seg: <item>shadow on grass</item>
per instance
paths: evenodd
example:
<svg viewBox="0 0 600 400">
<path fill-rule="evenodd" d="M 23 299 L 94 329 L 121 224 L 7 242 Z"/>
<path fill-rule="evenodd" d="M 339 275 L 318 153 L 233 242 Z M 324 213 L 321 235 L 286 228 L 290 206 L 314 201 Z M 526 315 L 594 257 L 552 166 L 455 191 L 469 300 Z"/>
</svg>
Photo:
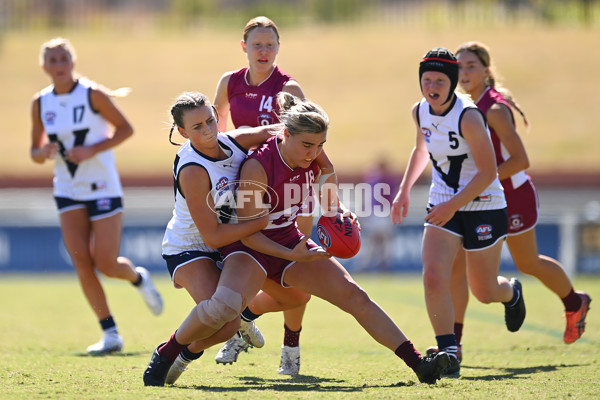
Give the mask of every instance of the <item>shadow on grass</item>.
<svg viewBox="0 0 600 400">
<path fill-rule="evenodd" d="M 92 354 L 85 352 L 80 352 L 74 353 L 75 356 L 84 357 L 92 357 L 96 358 L 109 357 L 132 357 L 147 354 L 147 352 L 143 352 L 142 351 L 138 352 L 115 352 L 104 354 Z"/>
<path fill-rule="evenodd" d="M 581 364 L 573 364 L 569 365 L 565 364 L 561 364 L 557 365 L 546 365 L 518 368 L 508 368 L 486 367 L 479 367 L 481 366 L 473 367 L 464 366 L 460 368 L 479 370 L 497 370 L 501 373 L 477 376 L 465 376 L 462 373 L 460 379 L 465 380 L 490 380 L 513 379 L 521 379 L 528 375 L 543 372 L 553 372 L 560 369 L 584 366 Z"/>
<path fill-rule="evenodd" d="M 269 391 L 290 392 L 361 392 L 366 389 L 379 388 L 388 388 L 410 386 L 416 385 L 416 383 L 411 381 L 405 382 L 400 382 L 388 385 L 348 385 L 345 380 L 319 377 L 308 375 L 299 375 L 289 378 L 269 379 L 251 376 L 238 377 L 242 386 L 217 386 L 189 385 L 181 386 L 177 385 L 177 388 L 184 389 L 198 390 L 206 392 L 214 392 L 216 393 L 225 392 Z"/>
</svg>

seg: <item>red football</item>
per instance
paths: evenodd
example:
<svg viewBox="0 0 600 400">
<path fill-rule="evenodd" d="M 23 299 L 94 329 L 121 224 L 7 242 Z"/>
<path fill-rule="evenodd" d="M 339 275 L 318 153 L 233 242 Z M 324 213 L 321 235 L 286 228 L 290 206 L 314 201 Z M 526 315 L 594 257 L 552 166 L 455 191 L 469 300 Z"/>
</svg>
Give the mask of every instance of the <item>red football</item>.
<svg viewBox="0 0 600 400">
<path fill-rule="evenodd" d="M 321 216 L 317 224 L 317 228 L 316 232 L 319 240 L 323 248 L 332 255 L 339 258 L 350 258 L 356 255 L 360 249 L 361 243 L 360 231 L 357 224 L 353 223 L 350 217 L 342 218 L 341 214 L 337 214 L 331 217 Z"/>
</svg>

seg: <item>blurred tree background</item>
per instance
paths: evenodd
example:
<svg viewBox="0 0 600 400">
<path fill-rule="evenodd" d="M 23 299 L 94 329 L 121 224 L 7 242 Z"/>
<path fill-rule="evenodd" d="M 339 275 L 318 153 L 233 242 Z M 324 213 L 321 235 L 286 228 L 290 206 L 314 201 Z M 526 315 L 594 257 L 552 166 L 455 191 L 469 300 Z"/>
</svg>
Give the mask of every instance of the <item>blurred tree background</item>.
<svg viewBox="0 0 600 400">
<path fill-rule="evenodd" d="M 600 8 L 597 0 L 372 0 L 368 1 L 360 0 L 96 0 L 92 1 L 78 0 L 1 0 L 0 5 L 0 27 L 5 30 L 60 28 L 70 27 L 103 30 L 110 30 L 116 27 L 130 27 L 132 23 L 149 23 L 157 26 L 187 28 L 207 24 L 216 25 L 221 24 L 238 26 L 248 20 L 247 15 L 268 15 L 282 26 L 287 26 L 308 23 L 338 23 L 364 21 L 388 22 L 392 21 L 405 24 L 430 23 L 453 25 L 457 21 L 467 22 L 471 25 L 483 26 L 522 23 L 583 25 L 588 26 L 597 25 L 600 20 Z"/>
</svg>

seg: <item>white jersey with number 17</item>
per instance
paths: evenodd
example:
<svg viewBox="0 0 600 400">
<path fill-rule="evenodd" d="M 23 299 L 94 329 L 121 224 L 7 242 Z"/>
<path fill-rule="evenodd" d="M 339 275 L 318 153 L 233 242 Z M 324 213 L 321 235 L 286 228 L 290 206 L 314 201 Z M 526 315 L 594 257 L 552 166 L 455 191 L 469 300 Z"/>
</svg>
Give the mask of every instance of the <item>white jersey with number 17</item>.
<svg viewBox="0 0 600 400">
<path fill-rule="evenodd" d="M 83 201 L 122 196 L 122 188 L 116 167 L 114 154 L 112 150 L 105 150 L 78 164 L 73 163 L 65 158 L 67 151 L 76 146 L 89 146 L 107 139 L 110 134 L 110 127 L 101 115 L 92 107 L 90 99 L 90 90 L 96 84 L 84 79 L 80 79 L 70 92 L 62 94 L 55 93 L 53 84 L 41 90 L 39 101 L 40 116 L 45 130 L 50 141 L 58 144 L 59 150 L 55 163 L 53 184 L 55 197 L 63 197 Z"/>
</svg>

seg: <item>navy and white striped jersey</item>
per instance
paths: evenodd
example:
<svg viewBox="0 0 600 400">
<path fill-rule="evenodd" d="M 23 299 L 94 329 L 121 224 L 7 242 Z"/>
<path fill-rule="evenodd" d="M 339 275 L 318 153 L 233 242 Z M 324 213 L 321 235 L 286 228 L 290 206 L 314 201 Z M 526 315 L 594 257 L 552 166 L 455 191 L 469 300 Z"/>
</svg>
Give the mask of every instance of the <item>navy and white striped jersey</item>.
<svg viewBox="0 0 600 400">
<path fill-rule="evenodd" d="M 204 168 L 209 176 L 211 188 L 211 194 L 221 223 L 236 223 L 237 217 L 235 210 L 235 196 L 236 182 L 242 161 L 246 159 L 247 151 L 227 134 L 218 133 L 218 144 L 228 156 L 225 160 L 215 159 L 204 154 L 195 149 L 189 140 L 180 148 L 175 159 L 173 172 L 174 176 L 175 205 L 172 217 L 168 224 L 163 238 L 162 249 L 162 255 L 173 255 L 192 250 L 211 252 L 217 251 L 206 245 L 191 215 L 185 198 L 179 189 L 179 172 L 187 166 L 194 165 Z"/>
<path fill-rule="evenodd" d="M 100 152 L 93 157 L 78 164 L 73 163 L 65 159 L 66 152 L 73 147 L 83 145 L 88 146 L 102 141 L 108 138 L 111 134 L 109 125 L 97 111 L 93 109 L 90 100 L 90 89 L 95 86 L 94 82 L 84 79 L 79 79 L 69 93 L 59 94 L 55 93 L 53 84 L 41 90 L 39 101 L 40 115 L 44 128 L 51 142 L 57 143 L 59 147 L 59 153 L 55 160 L 53 186 L 55 196 L 62 197 L 83 201 L 122 196 L 122 188 L 116 167 L 114 154 L 111 149 Z"/>
<path fill-rule="evenodd" d="M 449 200 L 462 190 L 473 178 L 478 171 L 469 145 L 463 136 L 460 127 L 461 119 L 467 109 L 478 109 L 468 97 L 457 92 L 453 103 L 444 115 L 435 115 L 431 113 L 429 105 L 425 99 L 421 100 L 418 106 L 417 115 L 420 128 L 425 140 L 432 164 L 432 182 L 429 194 L 429 203 L 433 206 Z M 501 209 L 506 207 L 503 189 L 497 176 L 496 178 L 478 197 L 459 209 L 459 211 L 473 211 Z"/>
</svg>

